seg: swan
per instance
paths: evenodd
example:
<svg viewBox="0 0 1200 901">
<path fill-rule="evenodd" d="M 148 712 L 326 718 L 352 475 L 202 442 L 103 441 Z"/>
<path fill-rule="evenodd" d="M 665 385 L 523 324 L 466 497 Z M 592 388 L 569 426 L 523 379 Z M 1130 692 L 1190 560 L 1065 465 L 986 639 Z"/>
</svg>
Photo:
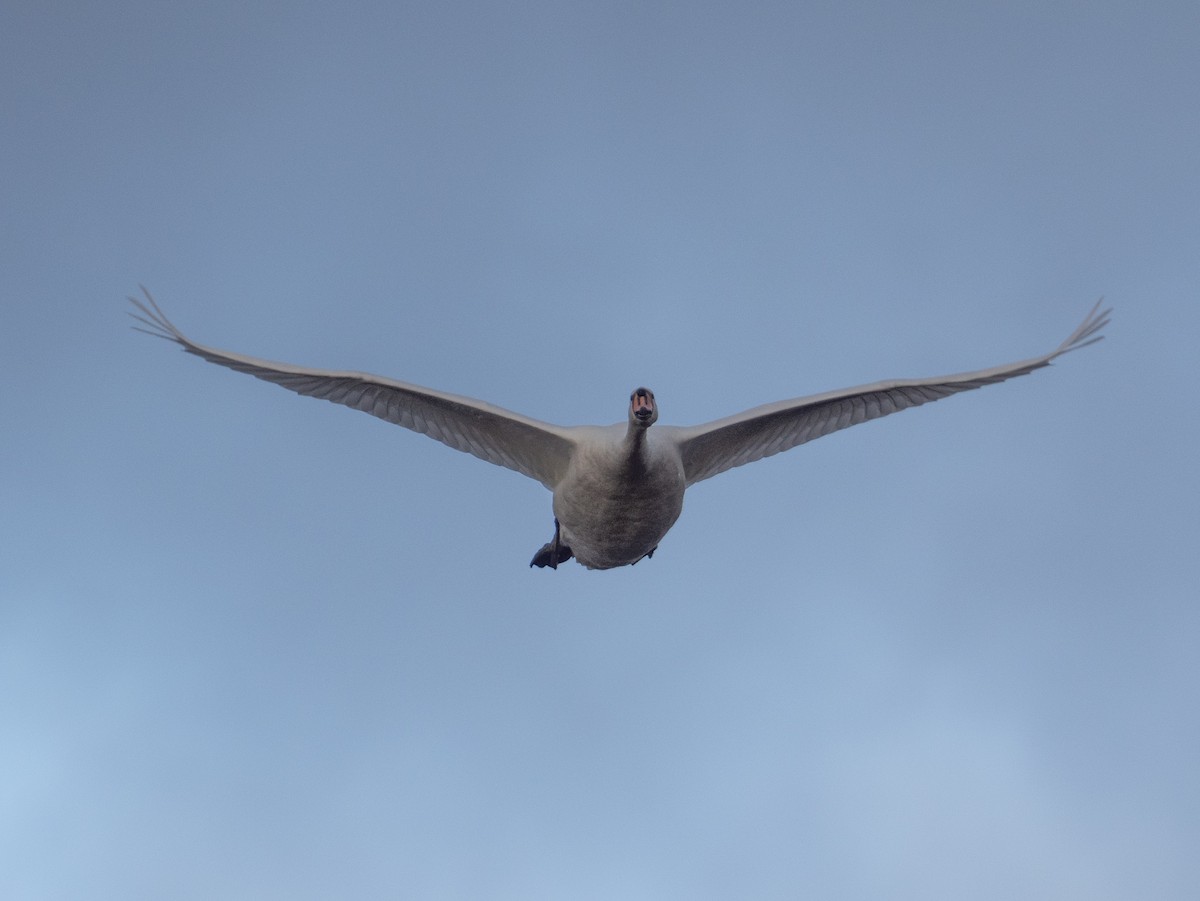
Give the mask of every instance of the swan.
<svg viewBox="0 0 1200 901">
<path fill-rule="evenodd" d="M 528 476 L 553 491 L 554 534 L 534 555 L 530 566 L 555 568 L 572 557 L 589 569 L 608 569 L 649 559 L 680 515 L 686 489 L 700 481 L 845 428 L 961 392 L 1008 380 L 1044 368 L 1061 355 L 1099 341 L 1111 314 L 1099 301 L 1075 331 L 1053 351 L 1033 358 L 988 369 L 933 378 L 884 381 L 760 406 L 695 427 L 655 426 L 660 412 L 653 391 L 640 386 L 630 394 L 626 424 L 566 427 L 542 422 L 475 399 L 359 372 L 323 370 L 264 360 L 201 345 L 188 338 L 170 321 L 144 286 L 142 299 L 130 297 L 137 330 L 172 341 L 202 359 L 276 384 L 297 393 L 343 404 L 436 439 L 453 448 Z"/>
</svg>

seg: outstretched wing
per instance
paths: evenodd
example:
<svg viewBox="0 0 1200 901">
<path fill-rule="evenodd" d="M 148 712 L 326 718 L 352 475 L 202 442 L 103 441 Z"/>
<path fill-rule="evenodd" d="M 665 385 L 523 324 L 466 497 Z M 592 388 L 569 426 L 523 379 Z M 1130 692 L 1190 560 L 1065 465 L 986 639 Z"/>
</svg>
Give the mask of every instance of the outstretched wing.
<svg viewBox="0 0 1200 901">
<path fill-rule="evenodd" d="M 1099 301 L 1082 323 L 1057 349 L 1040 357 L 978 371 L 925 379 L 895 380 L 764 405 L 707 424 L 675 430 L 684 465 L 686 480 L 689 485 L 730 469 L 782 452 L 832 432 L 961 392 L 997 383 L 1038 370 L 1063 354 L 1101 340 L 1099 332 L 1108 322 L 1112 308 L 1101 311 Z"/>
<path fill-rule="evenodd" d="M 488 462 L 520 472 L 553 489 L 566 470 L 573 443 L 564 429 L 473 399 L 363 373 L 320 370 L 264 360 L 204 346 L 191 340 L 171 323 L 144 287 L 145 299 L 129 298 L 139 312 L 129 313 L 145 327 L 133 326 L 137 330 L 172 341 L 207 361 L 272 382 L 297 393 L 342 404 L 428 436 Z"/>
</svg>

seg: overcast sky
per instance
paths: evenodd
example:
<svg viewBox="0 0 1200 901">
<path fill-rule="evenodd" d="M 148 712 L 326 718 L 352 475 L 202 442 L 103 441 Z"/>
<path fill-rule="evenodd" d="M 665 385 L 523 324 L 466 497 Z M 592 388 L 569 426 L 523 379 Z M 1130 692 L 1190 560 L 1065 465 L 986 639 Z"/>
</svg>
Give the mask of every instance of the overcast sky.
<svg viewBox="0 0 1200 901">
<path fill-rule="evenodd" d="M 0 510 L 0 895 L 6 899 L 879 899 L 1194 899 L 1200 879 L 1200 488 L 1195 380 L 1200 329 L 1200 5 L 1181 3 L 451 3 L 8 3 L 0 13 Z M 559 424 L 621 421 L 633 386 L 653 387 L 665 423 L 696 424 L 761 403 L 888 378 L 939 375 L 1022 359 L 1056 347 L 1101 295 L 1117 309 L 1106 340 L 1030 376 L 849 430 L 698 485 L 654 559 L 621 571 L 531 570 L 527 562 L 552 533 L 550 495 L 538 484 L 377 420 L 215 367 L 129 329 L 125 299 L 142 282 L 196 341 L 271 359 L 372 372 L 473 396 Z"/>
</svg>

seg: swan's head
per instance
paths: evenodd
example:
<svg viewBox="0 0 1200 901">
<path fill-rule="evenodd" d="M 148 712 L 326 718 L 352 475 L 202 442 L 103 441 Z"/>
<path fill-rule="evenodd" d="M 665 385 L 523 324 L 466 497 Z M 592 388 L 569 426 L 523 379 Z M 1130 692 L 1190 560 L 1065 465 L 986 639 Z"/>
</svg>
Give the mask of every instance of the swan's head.
<svg viewBox="0 0 1200 901">
<path fill-rule="evenodd" d="M 639 387 L 631 394 L 629 416 L 631 425 L 647 427 L 653 424 L 658 419 L 658 411 L 653 392 L 644 387 Z"/>
</svg>

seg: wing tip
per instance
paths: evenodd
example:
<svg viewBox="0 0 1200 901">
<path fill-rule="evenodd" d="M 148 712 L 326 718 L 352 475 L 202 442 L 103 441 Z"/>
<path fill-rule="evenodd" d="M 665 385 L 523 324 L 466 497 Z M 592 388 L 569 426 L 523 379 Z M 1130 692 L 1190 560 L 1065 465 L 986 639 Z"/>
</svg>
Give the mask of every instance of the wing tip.
<svg viewBox="0 0 1200 901">
<path fill-rule="evenodd" d="M 129 295 L 127 299 L 135 309 L 127 311 L 128 315 L 142 325 L 131 326 L 135 331 L 172 341 L 186 347 L 187 343 L 182 333 L 169 319 L 144 285 L 138 284 L 145 300 Z"/>
<path fill-rule="evenodd" d="M 1081 323 L 1056 350 L 1052 355 L 1051 359 L 1071 351 L 1080 349 L 1102 340 L 1105 336 L 1099 333 L 1107 326 L 1111 319 L 1113 307 L 1102 308 L 1103 300 L 1102 296 Z"/>
</svg>

